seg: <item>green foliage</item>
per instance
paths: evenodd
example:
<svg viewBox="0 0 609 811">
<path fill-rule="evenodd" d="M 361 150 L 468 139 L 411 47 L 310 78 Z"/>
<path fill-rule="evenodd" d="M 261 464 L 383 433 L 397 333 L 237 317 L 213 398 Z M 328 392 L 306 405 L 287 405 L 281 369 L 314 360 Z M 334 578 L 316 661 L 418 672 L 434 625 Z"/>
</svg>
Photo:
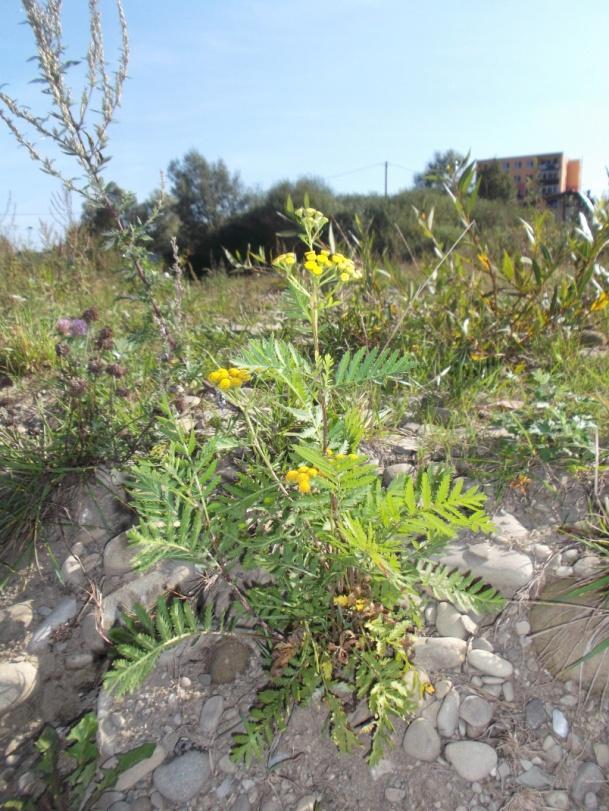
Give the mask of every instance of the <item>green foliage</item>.
<svg viewBox="0 0 609 811">
<path fill-rule="evenodd" d="M 154 744 L 145 744 L 116 756 L 116 763 L 109 767 L 101 767 L 96 741 L 98 723 L 94 713 L 88 713 L 70 729 L 63 740 L 52 726 L 46 725 L 34 745 L 40 755 L 33 768 L 42 780 L 43 789 L 34 799 L 26 796 L 10 799 L 3 803 L 3 807 L 32 811 L 47 809 L 55 811 L 88 811 L 94 807 L 103 793 L 113 788 L 122 773 L 152 755 Z"/>
<path fill-rule="evenodd" d="M 514 198 L 516 190 L 515 184 L 509 175 L 501 170 L 499 162 L 496 161 L 481 167 L 477 171 L 477 175 L 479 182 L 479 191 L 480 197 L 490 200 L 498 200 L 509 201 Z"/>
<path fill-rule="evenodd" d="M 598 427 L 593 417 L 586 411 L 593 406 L 592 399 L 561 394 L 548 373 L 537 370 L 532 376 L 533 388 L 533 402 L 531 406 L 518 410 L 509 411 L 497 418 L 496 424 L 509 431 L 510 439 L 503 441 L 503 449 L 506 456 L 522 460 L 522 469 L 538 460 L 545 462 L 570 462 L 589 463 L 594 459 Z"/>
<path fill-rule="evenodd" d="M 208 574 L 227 581 L 237 604 L 250 612 L 264 649 L 269 678 L 235 743 L 234 756 L 248 761 L 259 756 L 285 722 L 293 702 L 308 701 L 316 690 L 328 704 L 332 739 L 347 752 L 363 741 L 347 720 L 346 696 L 367 699 L 372 719 L 366 728 L 370 760 L 376 763 L 390 739 L 394 719 L 412 712 L 422 688 L 408 656 L 408 635 L 421 624 L 426 595 L 450 599 L 466 610 L 497 610 L 502 600 L 491 588 L 436 565 L 432 555 L 460 530 L 487 531 L 492 527 L 483 510 L 484 496 L 474 487 L 464 492 L 461 481 L 452 482 L 448 473 L 396 480 L 384 491 L 375 468 L 357 448 L 366 431 L 365 400 L 391 380 L 402 378 L 412 361 L 396 350 L 372 348 L 346 352 L 337 360 L 320 350 L 320 318 L 337 306 L 348 284 L 357 284 L 362 275 L 342 254 L 316 252 L 327 219 L 306 206 L 292 212 L 309 252 L 303 275 L 291 254 L 275 260 L 298 298 L 301 317 L 310 328 L 311 348 L 273 339 L 253 339 L 234 362 L 255 382 L 253 389 L 232 386 L 222 391 L 248 435 L 249 453 L 244 455 L 236 484 L 222 486 L 216 472 L 220 450 L 232 441 L 220 435 L 203 445 L 182 429 L 168 407 L 158 426 L 162 440 L 154 454 L 134 465 L 131 495 L 140 522 L 130 533 L 143 567 L 169 556 L 202 565 Z M 139 608 L 119 632 L 118 657 L 105 682 L 121 692 L 134 689 L 145 678 L 163 650 L 203 631 L 195 615 L 184 616 L 182 603 L 160 603 L 153 618 Z M 208 378 L 216 385 L 229 371 L 219 369 Z M 253 570 L 266 576 L 248 578 Z"/>
<path fill-rule="evenodd" d="M 189 602 L 176 599 L 170 602 L 159 597 L 152 617 L 141 604 L 135 604 L 132 615 L 123 615 L 121 627 L 111 632 L 111 637 L 115 644 L 113 665 L 106 675 L 105 686 L 119 696 L 132 691 L 142 684 L 152 671 L 162 653 L 180 644 L 197 638 L 203 633 L 209 633 L 214 627 L 219 632 L 230 630 L 230 625 L 225 625 L 223 617 L 214 618 L 211 604 L 202 617 L 197 616 Z"/>
</svg>

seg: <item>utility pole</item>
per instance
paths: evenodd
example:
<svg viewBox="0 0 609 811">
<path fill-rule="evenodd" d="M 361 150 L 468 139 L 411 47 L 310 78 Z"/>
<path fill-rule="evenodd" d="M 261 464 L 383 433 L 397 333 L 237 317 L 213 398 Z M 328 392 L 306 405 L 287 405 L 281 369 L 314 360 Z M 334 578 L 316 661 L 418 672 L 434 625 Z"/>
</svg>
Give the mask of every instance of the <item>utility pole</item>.
<svg viewBox="0 0 609 811">
<path fill-rule="evenodd" d="M 386 200 L 388 196 L 388 161 L 384 161 L 384 196 Z"/>
</svg>

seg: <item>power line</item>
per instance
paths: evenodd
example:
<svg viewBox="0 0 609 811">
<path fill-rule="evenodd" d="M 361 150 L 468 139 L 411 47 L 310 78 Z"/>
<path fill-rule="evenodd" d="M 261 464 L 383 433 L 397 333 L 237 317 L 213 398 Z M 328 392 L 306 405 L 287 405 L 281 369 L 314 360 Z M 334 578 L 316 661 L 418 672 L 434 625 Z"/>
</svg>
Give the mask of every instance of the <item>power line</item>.
<svg viewBox="0 0 609 811">
<path fill-rule="evenodd" d="M 379 167 L 384 165 L 384 162 L 377 162 L 372 164 L 354 169 L 349 170 L 331 175 L 325 177 L 325 179 L 331 179 L 341 177 L 348 175 L 353 174 L 373 168 Z"/>
</svg>

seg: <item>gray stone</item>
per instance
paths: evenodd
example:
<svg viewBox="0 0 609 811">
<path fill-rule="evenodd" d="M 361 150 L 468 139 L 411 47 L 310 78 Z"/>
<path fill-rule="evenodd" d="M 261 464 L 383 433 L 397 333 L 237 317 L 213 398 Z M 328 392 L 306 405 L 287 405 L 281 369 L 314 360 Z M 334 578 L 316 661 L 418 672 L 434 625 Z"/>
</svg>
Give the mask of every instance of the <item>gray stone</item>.
<svg viewBox="0 0 609 811">
<path fill-rule="evenodd" d="M 128 506 L 126 493 L 123 484 L 126 476 L 120 472 L 99 468 L 87 481 L 82 477 L 79 484 L 65 489 L 61 494 L 63 509 L 59 511 L 54 524 L 47 526 L 47 540 L 51 543 L 68 544 L 71 549 L 76 542 L 87 546 L 105 542 L 127 528 L 133 521 L 133 515 Z"/>
<path fill-rule="evenodd" d="M 58 603 L 55 608 L 38 627 L 34 633 L 27 649 L 35 653 L 46 650 L 50 646 L 52 632 L 57 628 L 75 617 L 78 611 L 78 605 L 75 597 L 66 597 Z"/>
<path fill-rule="evenodd" d="M 65 585 L 74 590 L 79 590 L 86 584 L 86 577 L 83 570 L 83 566 L 78 558 L 73 555 L 69 555 L 64 561 L 61 568 L 61 579 Z"/>
<path fill-rule="evenodd" d="M 298 801 L 295 807 L 294 811 L 315 811 L 316 806 L 318 801 L 318 796 L 311 794 L 303 797 Z"/>
<path fill-rule="evenodd" d="M 215 645 L 211 652 L 210 676 L 213 684 L 225 684 L 233 682 L 238 674 L 242 673 L 246 668 L 248 664 L 250 655 L 250 649 L 234 638 L 228 638 Z"/>
<path fill-rule="evenodd" d="M 444 637 L 440 638 L 420 638 L 414 637 L 412 641 L 414 654 L 414 661 L 417 666 L 431 671 L 460 670 L 465 658 L 467 646 L 465 641 L 457 638 Z"/>
<path fill-rule="evenodd" d="M 552 726 L 555 733 L 562 738 L 567 738 L 569 731 L 569 725 L 566 716 L 559 709 L 554 709 L 552 715 Z"/>
<path fill-rule="evenodd" d="M 477 696 L 469 695 L 460 704 L 459 716 L 469 724 L 477 728 L 485 728 L 490 723 L 493 713 L 493 709 L 490 703 Z"/>
<path fill-rule="evenodd" d="M 602 743 L 593 743 L 593 748 L 598 765 L 602 768 L 605 769 L 609 767 L 609 745 Z"/>
<path fill-rule="evenodd" d="M 224 707 L 224 698 L 220 695 L 215 695 L 206 700 L 201 710 L 199 722 L 199 728 L 204 735 L 210 736 L 214 734 L 220 721 Z"/>
<path fill-rule="evenodd" d="M 527 636 L 530 632 L 530 625 L 528 621 L 522 620 L 515 624 L 516 633 L 520 636 Z"/>
<path fill-rule="evenodd" d="M 605 614 L 598 608 L 604 608 L 606 596 L 603 592 L 590 592 L 580 595 L 572 596 L 565 602 L 564 595 L 577 585 L 581 585 L 577 579 L 566 581 L 555 581 L 543 589 L 530 611 L 533 643 L 543 665 L 555 676 L 563 680 L 572 680 L 595 693 L 605 693 L 609 679 L 609 657 L 605 655 L 595 656 L 576 666 L 572 664 L 586 654 L 605 637 Z"/>
<path fill-rule="evenodd" d="M 407 754 L 414 758 L 424 761 L 435 761 L 440 754 L 441 748 L 441 740 L 432 723 L 426 719 L 421 717 L 413 721 L 408 727 L 406 731 L 403 743 L 403 747 Z"/>
<path fill-rule="evenodd" d="M 460 700 L 460 694 L 452 688 L 446 695 L 443 701 L 437 717 L 437 727 L 440 734 L 445 737 L 449 738 L 453 736 L 458 723 Z"/>
<path fill-rule="evenodd" d="M 111 576 L 124 574 L 134 569 L 134 559 L 137 553 L 137 545 L 129 544 L 127 533 L 123 532 L 110 540 L 104 548 L 103 557 L 103 561 L 104 571 L 106 575 Z"/>
<path fill-rule="evenodd" d="M 467 634 L 463 625 L 461 614 L 453 605 L 447 602 L 440 602 L 437 607 L 436 626 L 439 634 L 443 637 L 451 637 L 461 639 L 466 639 Z"/>
<path fill-rule="evenodd" d="M 576 562 L 573 566 L 573 571 L 576 576 L 584 578 L 592 576 L 596 574 L 602 566 L 601 560 L 595 555 L 585 555 Z"/>
<path fill-rule="evenodd" d="M 410 476 L 414 474 L 416 470 L 416 466 L 409 463 L 400 463 L 396 464 L 390 465 L 383 470 L 383 485 L 387 487 L 397 478 Z"/>
<path fill-rule="evenodd" d="M 456 568 L 463 572 L 470 572 L 474 577 L 478 577 L 495 588 L 507 597 L 512 597 L 515 592 L 527 584 L 533 575 L 533 565 L 531 559 L 523 553 L 506 549 L 499 545 L 495 545 L 485 542 L 477 544 L 473 547 L 463 540 L 448 545 L 438 557 L 439 562 L 451 568 Z"/>
<path fill-rule="evenodd" d="M 488 744 L 476 741 L 460 741 L 447 744 L 444 751 L 444 756 L 462 778 L 471 782 L 482 780 L 490 774 L 497 765 L 497 755 L 495 750 Z"/>
<path fill-rule="evenodd" d="M 67 670 L 71 670 L 73 671 L 82 669 L 89 666 L 93 663 L 93 655 L 87 652 L 85 653 L 77 653 L 69 655 L 65 659 L 65 666 Z"/>
<path fill-rule="evenodd" d="M 448 693 L 452 688 L 452 682 L 448 679 L 439 679 L 435 684 L 435 696 L 437 700 L 442 700 Z"/>
<path fill-rule="evenodd" d="M 504 511 L 502 511 L 492 516 L 493 523 L 495 524 L 496 529 L 493 536 L 499 541 L 508 542 L 516 541 L 523 542 L 528 540 L 529 532 L 520 521 L 511 514 Z"/>
<path fill-rule="evenodd" d="M 597 764 L 593 762 L 583 762 L 580 766 L 577 772 L 571 788 L 571 794 L 574 800 L 581 802 L 587 793 L 597 794 L 604 785 L 604 777 L 603 773 Z"/>
<path fill-rule="evenodd" d="M 589 791 L 584 797 L 584 807 L 590 811 L 595 811 L 598 807 L 598 799 L 595 793 Z"/>
<path fill-rule="evenodd" d="M 230 811 L 250 811 L 251 805 L 247 796 L 245 795 L 240 795 L 230 807 Z"/>
<path fill-rule="evenodd" d="M 606 342 L 606 337 L 602 332 L 591 329 L 583 329 L 580 334 L 580 342 L 582 346 L 589 347 L 594 347 L 603 346 Z"/>
<path fill-rule="evenodd" d="M 151 801 L 148 797 L 142 796 L 132 802 L 130 806 L 130 811 L 151 811 L 152 807 Z"/>
<path fill-rule="evenodd" d="M 7 644 L 13 642 L 17 642 L 22 640 L 31 626 L 33 621 L 33 605 L 32 600 L 14 604 L 0 611 L 0 644 Z"/>
<path fill-rule="evenodd" d="M 474 649 L 469 652 L 467 658 L 468 664 L 479 671 L 488 675 L 495 676 L 507 679 L 513 674 L 513 667 L 510 662 L 496 654 L 485 650 Z"/>
<path fill-rule="evenodd" d="M 15 707 L 26 701 L 37 685 L 38 671 L 38 666 L 30 661 L 21 661 L 0 664 L 0 716 L 9 712 Z"/>
<path fill-rule="evenodd" d="M 570 801 L 566 791 L 556 790 L 548 792 L 545 796 L 545 801 L 547 806 L 558 811 L 569 811 L 570 807 Z"/>
<path fill-rule="evenodd" d="M 155 788 L 165 798 L 176 803 L 185 803 L 194 798 L 205 786 L 210 776 L 211 771 L 209 757 L 207 753 L 192 750 L 156 768 L 153 774 L 153 783 Z"/>
<path fill-rule="evenodd" d="M 395 804 L 399 804 L 403 802 L 406 796 L 406 792 L 405 790 L 393 787 L 389 787 L 385 789 L 385 799 L 390 803 Z"/>
<path fill-rule="evenodd" d="M 531 788 L 538 789 L 542 789 L 551 787 L 553 782 L 552 777 L 535 765 L 517 777 L 517 782 L 521 785 Z"/>
<path fill-rule="evenodd" d="M 545 705 L 544 701 L 538 698 L 532 698 L 527 703 L 525 707 L 525 720 L 526 726 L 530 729 L 536 730 L 548 721 Z"/>
<path fill-rule="evenodd" d="M 405 457 L 415 461 L 422 441 L 416 436 L 404 436 L 396 434 L 387 437 L 383 439 L 383 446 L 387 447 L 392 454 L 397 457 Z"/>
<path fill-rule="evenodd" d="M 514 701 L 515 696 L 514 689 L 512 682 L 504 682 L 502 687 L 503 695 L 505 701 L 510 703 Z"/>
<path fill-rule="evenodd" d="M 119 611 L 130 611 L 137 601 L 147 608 L 152 608 L 158 598 L 168 591 L 173 590 L 183 585 L 196 574 L 194 568 L 179 562 L 170 560 L 164 560 L 143 574 L 133 579 L 110 594 L 102 600 L 102 626 L 103 630 L 109 630 L 117 619 Z"/>
<path fill-rule="evenodd" d="M 164 762 L 166 755 L 165 749 L 158 743 L 151 756 L 141 761 L 120 774 L 115 786 L 118 791 L 127 791 L 134 787 L 138 782 L 146 778 L 152 772 Z"/>
</svg>

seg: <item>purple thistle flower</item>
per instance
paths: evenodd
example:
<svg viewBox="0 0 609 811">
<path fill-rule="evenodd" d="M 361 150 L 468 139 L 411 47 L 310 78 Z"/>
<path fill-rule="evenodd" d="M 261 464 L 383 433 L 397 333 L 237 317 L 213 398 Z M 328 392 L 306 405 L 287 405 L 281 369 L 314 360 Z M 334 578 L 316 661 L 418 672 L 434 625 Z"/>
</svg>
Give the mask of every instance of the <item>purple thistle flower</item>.
<svg viewBox="0 0 609 811">
<path fill-rule="evenodd" d="M 85 320 L 80 318 L 71 319 L 70 323 L 69 334 L 74 337 L 81 337 L 86 335 L 88 331 L 88 325 Z"/>
<path fill-rule="evenodd" d="M 63 317 L 58 319 L 56 323 L 55 328 L 61 335 L 66 335 L 70 334 L 71 324 L 71 318 Z"/>
</svg>

